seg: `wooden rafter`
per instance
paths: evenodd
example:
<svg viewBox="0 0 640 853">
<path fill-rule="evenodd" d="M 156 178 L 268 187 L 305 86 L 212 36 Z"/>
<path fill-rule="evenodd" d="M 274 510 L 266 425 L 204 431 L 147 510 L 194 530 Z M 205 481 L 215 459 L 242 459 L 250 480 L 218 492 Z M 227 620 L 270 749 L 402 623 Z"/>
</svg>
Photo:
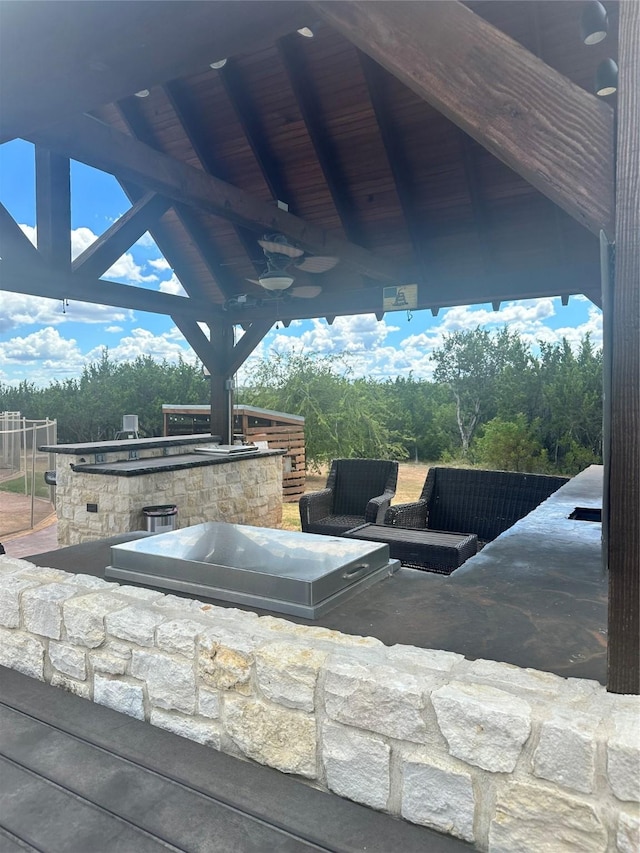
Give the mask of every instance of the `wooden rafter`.
<svg viewBox="0 0 640 853">
<path fill-rule="evenodd" d="M 235 61 L 230 59 L 219 74 L 228 98 L 235 112 L 246 139 L 253 153 L 274 200 L 280 200 L 289 204 L 291 195 L 284 173 L 271 147 L 256 105 L 252 101 L 247 91 L 242 72 Z"/>
<path fill-rule="evenodd" d="M 561 75 L 502 32 L 456 0 L 428 3 L 406 2 L 368 2 L 361 0 L 312 3 L 322 18 L 542 192 L 592 232 L 611 231 L 613 220 L 614 153 L 613 148 L 614 126 L 612 109 Z"/>
<path fill-rule="evenodd" d="M 0 143 L 18 137 L 26 137 L 31 133 L 63 118 L 80 114 L 172 79 L 205 70 L 212 61 L 268 45 L 284 34 L 303 26 L 307 13 L 303 4 L 288 2 L 252 4 L 250 15 L 244 4 L 233 2 L 202 3 L 191 0 L 166 0 L 150 11 L 149 2 L 131 1 L 119 4 L 115 15 L 111 3 L 74 3 L 4 4 L 0 34 L 0 80 L 12 82 L 3 86 L 0 116 Z"/>
<path fill-rule="evenodd" d="M 143 196 L 105 232 L 80 255 L 73 261 L 72 270 L 83 275 L 99 277 L 104 273 L 166 212 L 170 205 L 169 200 L 153 193 L 148 193 Z"/>
<path fill-rule="evenodd" d="M 276 231 L 284 234 L 308 251 L 336 256 L 357 271 L 372 278 L 393 283 L 403 281 L 402 271 L 397 264 L 358 246 L 331 235 L 320 227 L 254 198 L 247 193 L 155 150 L 149 146 L 88 116 L 79 116 L 61 125 L 52 126 L 31 138 L 80 161 L 186 204 L 258 230 Z"/>
<path fill-rule="evenodd" d="M 486 274 L 493 268 L 493 254 L 489 233 L 490 215 L 483 195 L 480 189 L 477 175 L 478 171 L 477 165 L 478 161 L 471 138 L 464 131 L 459 132 L 461 157 L 471 205 L 473 216 L 478 238 L 478 242 Z"/>
<path fill-rule="evenodd" d="M 412 188 L 412 180 L 400 141 L 400 134 L 393 125 L 381 91 L 381 77 L 384 72 L 382 68 L 367 55 L 359 51 L 359 57 L 369 95 L 395 184 L 396 190 L 418 265 L 417 278 L 423 281 L 428 265 L 423 244 L 426 238 L 419 225 L 420 218 L 417 213 Z"/>
<path fill-rule="evenodd" d="M 323 121 L 314 82 L 308 70 L 300 50 L 300 37 L 296 34 L 279 39 L 278 50 L 308 134 L 312 144 L 347 239 L 363 246 L 367 245 L 365 235 L 357 216 L 355 205 L 348 189 L 348 181 L 343 173 L 334 143 Z"/>
<path fill-rule="evenodd" d="M 225 181 L 229 180 L 226 168 L 223 164 L 215 155 L 210 141 L 204 138 L 197 114 L 187 97 L 184 85 L 178 80 L 168 83 L 164 88 L 164 92 L 181 124 L 184 132 L 188 139 L 204 171 L 213 176 Z M 234 224 L 234 229 L 237 236 L 256 272 L 261 272 L 264 265 L 260 263 L 255 263 L 256 245 L 256 237 L 254 233 L 238 224 Z M 233 291 L 233 283 L 229 274 L 225 272 L 226 268 L 218 264 L 220 278 L 216 274 L 210 265 L 211 272 L 221 285 L 227 296 L 231 295 Z M 198 240 L 198 248 L 203 251 L 203 243 Z M 212 245 L 212 249 L 214 256 L 218 254 Z"/>
</svg>

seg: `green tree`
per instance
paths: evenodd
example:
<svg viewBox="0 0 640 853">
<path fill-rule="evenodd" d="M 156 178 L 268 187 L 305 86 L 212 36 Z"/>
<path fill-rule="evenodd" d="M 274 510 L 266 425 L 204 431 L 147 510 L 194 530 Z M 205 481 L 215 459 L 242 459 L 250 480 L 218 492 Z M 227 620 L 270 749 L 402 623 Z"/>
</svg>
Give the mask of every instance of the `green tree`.
<svg viewBox="0 0 640 853">
<path fill-rule="evenodd" d="M 390 426 L 391 412 L 378 384 L 367 380 L 352 381 L 349 377 L 351 371 L 344 356 L 318 356 L 311 354 L 277 354 L 257 365 L 253 372 L 251 384 L 239 390 L 237 397 L 239 402 L 301 415 L 305 418 L 306 457 L 311 466 L 317 466 L 334 458 L 357 456 L 369 458 L 404 458 L 403 436 Z"/>
<path fill-rule="evenodd" d="M 537 423 L 528 423 L 524 414 L 519 413 L 513 421 L 505 421 L 495 417 L 482 427 L 482 435 L 477 438 L 474 444 L 474 459 L 485 467 L 500 470 L 545 473 L 548 469 L 547 451 L 543 448 L 538 436 Z"/>
<path fill-rule="evenodd" d="M 434 380 L 445 385 L 450 391 L 455 402 L 457 423 L 463 456 L 468 456 L 470 444 L 480 424 L 495 415 L 499 398 L 500 380 L 508 365 L 512 368 L 510 376 L 511 384 L 518 373 L 518 367 L 526 364 L 526 354 L 518 334 L 509 332 L 506 326 L 494 336 L 478 327 L 470 331 L 457 331 L 445 336 L 441 347 L 433 351 L 432 359 L 436 364 Z"/>
</svg>

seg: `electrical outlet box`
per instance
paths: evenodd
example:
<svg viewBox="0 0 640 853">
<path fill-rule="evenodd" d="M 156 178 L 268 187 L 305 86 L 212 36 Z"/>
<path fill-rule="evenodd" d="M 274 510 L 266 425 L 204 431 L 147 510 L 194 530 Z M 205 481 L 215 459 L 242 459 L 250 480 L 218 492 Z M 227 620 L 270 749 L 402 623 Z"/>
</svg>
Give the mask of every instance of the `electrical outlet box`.
<svg viewBox="0 0 640 853">
<path fill-rule="evenodd" d="M 96 503 L 87 503 L 86 508 L 88 513 L 97 513 L 98 511 L 98 504 Z"/>
</svg>

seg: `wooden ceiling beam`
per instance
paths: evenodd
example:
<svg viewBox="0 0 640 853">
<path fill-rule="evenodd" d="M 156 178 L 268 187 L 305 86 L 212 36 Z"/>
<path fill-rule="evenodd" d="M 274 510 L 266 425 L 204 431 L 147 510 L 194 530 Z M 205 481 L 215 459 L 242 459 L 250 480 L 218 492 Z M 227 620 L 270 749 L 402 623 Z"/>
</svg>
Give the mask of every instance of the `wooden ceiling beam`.
<svg viewBox="0 0 640 853">
<path fill-rule="evenodd" d="M 68 271 L 71 264 L 71 204 L 70 165 L 69 158 L 37 144 L 35 150 L 36 218 L 36 234 L 38 250 L 46 263 L 59 269 Z"/>
<path fill-rule="evenodd" d="M 2 290 L 61 300 L 71 300 L 167 315 L 176 313 L 204 321 L 220 309 L 208 303 L 184 297 L 172 295 L 106 280 L 89 278 L 76 274 L 74 275 L 44 267 L 40 264 L 14 263 L 2 260 L 0 264 L 0 278 Z"/>
<path fill-rule="evenodd" d="M 204 173 L 200 170 L 161 153 L 133 138 L 89 116 L 82 115 L 74 118 L 63 124 L 48 127 L 45 132 L 31 135 L 31 140 L 42 143 L 75 159 L 180 202 L 244 225 L 255 230 L 281 232 L 309 252 L 336 256 L 357 271 L 372 278 L 392 283 L 400 283 L 406 279 L 396 263 L 330 234 L 320 227 L 254 198 L 244 191 Z"/>
<path fill-rule="evenodd" d="M 349 182 L 340 165 L 340 158 L 323 118 L 321 107 L 312 76 L 309 72 L 302 54 L 300 37 L 296 33 L 278 40 L 278 51 L 303 120 L 347 239 L 360 245 L 366 246 L 366 238 L 361 224 L 358 219 L 355 205 L 352 197 L 348 190 Z"/>
<path fill-rule="evenodd" d="M 158 247 L 186 291 L 193 298 L 207 298 L 199 283 L 194 282 L 191 266 L 186 258 L 183 247 L 175 238 L 170 229 L 164 227 L 162 221 L 157 221 L 150 233 Z M 219 264 L 213 247 L 204 256 L 201 243 L 193 232 L 195 220 L 191 209 L 183 205 L 174 203 L 173 208 L 176 216 L 187 235 L 198 249 L 213 278 L 224 292 L 224 288 L 232 286 L 226 277 L 226 270 Z M 142 115 L 133 97 L 119 102 L 117 106 L 121 116 L 133 136 L 153 148 L 158 149 L 157 141 L 151 127 Z M 139 199 L 144 191 L 132 184 L 120 181 L 124 191 L 131 200 Z"/>
<path fill-rule="evenodd" d="M 614 120 L 612 108 L 586 92 L 457 0 L 423 3 L 320 0 L 311 4 L 324 20 L 361 49 L 591 231 L 613 233 L 614 194 Z"/>
<path fill-rule="evenodd" d="M 173 322 L 183 335 L 197 356 L 211 375 L 220 372 L 221 365 L 218 364 L 210 341 L 204 333 L 196 321 L 191 318 L 175 313 L 172 317 Z"/>
<path fill-rule="evenodd" d="M 235 374 L 242 365 L 270 330 L 273 324 L 271 320 L 255 320 L 249 327 L 235 345 L 233 351 L 229 368 L 230 375 Z"/>
<path fill-rule="evenodd" d="M 71 263 L 73 272 L 92 277 L 99 277 L 104 273 L 145 233 L 152 228 L 154 224 L 167 210 L 172 205 L 166 198 L 152 193 L 146 193 L 104 233 Z"/>
<path fill-rule="evenodd" d="M 479 275 L 472 278 L 442 278 L 431 280 L 427 286 L 419 286 L 417 310 L 443 308 L 459 305 L 467 305 L 579 294 L 587 292 L 596 293 L 600 286 L 599 265 L 585 264 L 578 266 L 566 265 L 514 273 L 513 271 L 490 275 Z M 383 309 L 383 287 L 375 286 L 370 288 L 338 291 L 323 294 L 311 300 L 280 300 L 274 304 L 267 302 L 257 307 L 229 308 L 225 313 L 234 324 L 242 324 L 257 319 L 270 318 L 271 322 L 288 320 L 376 313 Z"/>
<path fill-rule="evenodd" d="M 167 0 L 152 7 L 142 0 L 130 0 L 126 3 L 90 3 L 61 2 L 47 3 L 3 3 L 0 33 L 0 80 L 11 81 L 11 85 L 3 85 L 0 118 L 0 143 L 18 137 L 23 137 L 54 122 L 83 113 L 170 80 L 206 70 L 212 61 L 255 50 L 273 43 L 277 38 L 302 26 L 308 18 L 307 4 L 295 2 L 254 3 L 249 11 L 246 5 L 238 2 L 198 2 L 194 0 Z"/>
</svg>

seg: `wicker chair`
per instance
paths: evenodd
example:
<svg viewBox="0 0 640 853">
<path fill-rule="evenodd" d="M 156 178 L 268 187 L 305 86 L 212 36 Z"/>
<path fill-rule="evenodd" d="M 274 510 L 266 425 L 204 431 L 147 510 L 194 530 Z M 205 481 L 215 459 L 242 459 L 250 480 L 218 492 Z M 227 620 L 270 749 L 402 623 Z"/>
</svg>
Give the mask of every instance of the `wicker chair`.
<svg viewBox="0 0 640 853">
<path fill-rule="evenodd" d="M 569 478 L 525 473 L 437 467 L 432 467 L 429 471 L 419 500 L 413 503 L 397 504 L 387 510 L 384 521 L 385 525 L 463 533 L 475 533 L 482 543 L 492 540 L 530 512 L 566 482 Z"/>
<path fill-rule="evenodd" d="M 365 523 L 382 523 L 386 511 L 395 492 L 398 474 L 398 463 L 394 461 L 359 459 L 339 459 L 332 462 L 325 490 L 302 495 L 299 502 L 300 519 L 303 532 L 338 536 L 352 528 Z"/>
</svg>

